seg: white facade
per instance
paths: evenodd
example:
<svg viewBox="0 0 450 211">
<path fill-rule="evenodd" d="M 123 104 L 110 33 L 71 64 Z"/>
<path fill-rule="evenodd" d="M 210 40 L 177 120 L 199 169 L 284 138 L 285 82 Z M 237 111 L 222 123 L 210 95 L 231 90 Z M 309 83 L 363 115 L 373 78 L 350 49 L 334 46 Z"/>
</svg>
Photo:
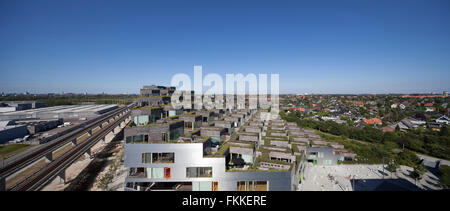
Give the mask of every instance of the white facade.
<svg viewBox="0 0 450 211">
<path fill-rule="evenodd" d="M 259 172 L 261 171 L 229 172 L 226 171 L 226 157 L 203 157 L 203 143 L 176 143 L 174 144 L 125 144 L 125 167 L 130 168 L 146 168 L 146 172 L 152 172 L 151 168 L 170 168 L 170 177 L 162 177 L 158 174 L 156 178 L 151 175 L 147 174 L 145 178 L 127 177 L 125 183 L 142 182 L 192 182 L 193 191 L 198 186 L 209 188 L 212 182 L 216 182 L 219 191 L 236 191 L 238 181 L 267 181 L 267 190 L 274 191 L 285 191 L 294 189 L 293 171 Z M 174 162 L 161 164 L 142 163 L 142 153 L 153 153 L 174 153 Z M 188 177 L 187 172 L 189 167 L 212 167 L 212 176 L 197 178 Z"/>
</svg>

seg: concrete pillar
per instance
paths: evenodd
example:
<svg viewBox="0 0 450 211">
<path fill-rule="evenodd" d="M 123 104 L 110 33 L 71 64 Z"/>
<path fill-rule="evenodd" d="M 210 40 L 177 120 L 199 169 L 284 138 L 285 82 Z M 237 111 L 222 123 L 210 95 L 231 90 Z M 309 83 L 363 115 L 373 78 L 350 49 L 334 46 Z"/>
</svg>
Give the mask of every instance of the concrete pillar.
<svg viewBox="0 0 450 211">
<path fill-rule="evenodd" d="M 88 158 L 88 160 L 91 156 L 91 149 L 89 148 L 84 154 L 85 158 Z"/>
<path fill-rule="evenodd" d="M 112 130 L 110 133 L 109 133 L 104 137 L 105 143 L 107 143 L 111 142 L 115 135 Z"/>
<path fill-rule="evenodd" d="M 49 153 L 45 155 L 45 159 L 46 163 L 48 163 L 52 162 L 53 158 L 52 152 Z"/>
<path fill-rule="evenodd" d="M 0 191 L 6 191 L 6 180 L 3 176 L 1 179 L 0 177 Z"/>
<path fill-rule="evenodd" d="M 59 179 L 59 184 L 65 184 L 66 180 L 65 170 L 61 171 L 57 176 L 58 181 Z"/>
</svg>

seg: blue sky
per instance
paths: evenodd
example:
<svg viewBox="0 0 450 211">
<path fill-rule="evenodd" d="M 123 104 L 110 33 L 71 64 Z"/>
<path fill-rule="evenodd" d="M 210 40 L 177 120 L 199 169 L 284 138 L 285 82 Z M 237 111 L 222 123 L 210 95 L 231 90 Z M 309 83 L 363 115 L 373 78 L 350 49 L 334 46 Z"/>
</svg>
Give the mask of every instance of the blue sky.
<svg viewBox="0 0 450 211">
<path fill-rule="evenodd" d="M 193 76 L 193 65 L 202 65 L 204 74 L 217 73 L 224 76 L 228 73 L 278 73 L 280 77 L 280 93 L 394 93 L 441 92 L 450 89 L 450 2 L 446 0 L 368 0 L 260 1 L 198 1 L 194 0 L 186 1 L 161 0 L 157 1 L 73 0 L 28 0 L 2 0 L 0 4 L 0 92 L 19 92 L 28 91 L 32 93 L 63 92 L 116 93 L 137 93 L 142 85 L 149 84 L 169 85 L 172 76 L 177 73 L 186 73 Z"/>
</svg>

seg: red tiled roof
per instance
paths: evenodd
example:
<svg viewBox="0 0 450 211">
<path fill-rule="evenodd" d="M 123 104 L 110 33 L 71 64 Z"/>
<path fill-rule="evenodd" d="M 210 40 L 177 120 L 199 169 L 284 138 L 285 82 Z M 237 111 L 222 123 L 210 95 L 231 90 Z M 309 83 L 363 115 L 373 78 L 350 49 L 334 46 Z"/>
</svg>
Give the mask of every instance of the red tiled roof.
<svg viewBox="0 0 450 211">
<path fill-rule="evenodd" d="M 382 124 L 382 120 L 377 118 L 372 118 L 373 121 L 378 124 Z"/>
<path fill-rule="evenodd" d="M 373 118 L 369 119 L 364 119 L 364 121 L 363 119 L 364 123 L 371 125 L 376 124 L 382 124 L 382 120 L 377 118 Z"/>
<path fill-rule="evenodd" d="M 306 111 L 305 110 L 304 108 L 294 107 L 290 107 L 289 109 L 302 111 Z"/>
</svg>

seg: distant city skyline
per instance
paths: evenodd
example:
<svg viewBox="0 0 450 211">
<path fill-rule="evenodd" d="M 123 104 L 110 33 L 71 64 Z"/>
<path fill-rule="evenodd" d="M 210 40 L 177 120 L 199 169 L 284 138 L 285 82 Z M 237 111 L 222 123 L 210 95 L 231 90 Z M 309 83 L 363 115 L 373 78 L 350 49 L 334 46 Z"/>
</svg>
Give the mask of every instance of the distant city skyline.
<svg viewBox="0 0 450 211">
<path fill-rule="evenodd" d="M 276 73 L 280 75 L 280 94 L 386 94 L 441 93 L 450 90 L 450 0 L 400 0 L 392 1 L 384 0 L 300 1 L 161 1 L 90 1 L 86 0 L 70 1 L 43 0 L 37 1 L 5 0 L 0 3 L 0 93 L 23 93 L 27 91 L 32 94 L 53 93 L 78 93 L 137 94 L 143 85 L 170 85 L 170 78 L 177 73 L 193 75 L 193 65 L 202 65 L 204 73 L 234 74 L 241 73 L 267 74 Z"/>
</svg>

